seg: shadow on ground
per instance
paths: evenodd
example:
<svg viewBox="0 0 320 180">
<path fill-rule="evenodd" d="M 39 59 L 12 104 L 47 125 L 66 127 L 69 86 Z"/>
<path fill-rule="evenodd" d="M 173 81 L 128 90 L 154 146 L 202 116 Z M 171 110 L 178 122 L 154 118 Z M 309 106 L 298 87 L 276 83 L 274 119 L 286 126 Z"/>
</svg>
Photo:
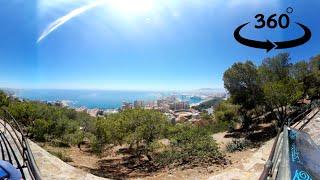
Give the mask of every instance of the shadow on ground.
<svg viewBox="0 0 320 180">
<path fill-rule="evenodd" d="M 129 156 L 127 157 L 120 158 L 114 159 L 102 159 L 98 161 L 98 168 L 94 169 L 91 169 L 87 168 L 88 171 L 93 174 L 102 177 L 116 179 L 138 178 L 143 177 L 150 176 L 150 174 L 159 170 L 160 169 L 151 162 L 147 160 L 145 160 L 135 156 Z"/>
<path fill-rule="evenodd" d="M 255 127 L 254 127 L 249 131 L 244 131 L 243 129 L 239 129 L 225 135 L 225 138 L 233 138 L 238 139 L 243 138 L 252 142 L 253 143 L 257 144 L 255 145 L 260 145 L 267 141 L 268 141 L 276 136 L 277 134 L 276 126 L 270 123 L 271 124 L 265 125 L 267 124 L 262 125 L 258 125 Z"/>
</svg>

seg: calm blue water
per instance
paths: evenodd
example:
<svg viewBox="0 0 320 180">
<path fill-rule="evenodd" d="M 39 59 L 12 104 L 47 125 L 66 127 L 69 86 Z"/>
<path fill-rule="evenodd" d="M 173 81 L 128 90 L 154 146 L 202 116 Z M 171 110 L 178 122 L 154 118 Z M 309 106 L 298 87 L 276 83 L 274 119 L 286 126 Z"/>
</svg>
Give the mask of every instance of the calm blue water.
<svg viewBox="0 0 320 180">
<path fill-rule="evenodd" d="M 122 91 L 100 90 L 9 90 L 13 91 L 16 96 L 22 98 L 32 100 L 46 101 L 50 101 L 65 100 L 70 102 L 69 105 L 73 107 L 79 107 L 84 106 L 88 108 L 112 109 L 121 107 L 123 101 L 129 102 L 133 102 L 135 100 L 142 100 L 147 101 L 156 100 L 166 96 L 170 96 L 170 93 L 162 92 L 138 91 Z M 189 100 L 190 103 L 197 103 L 201 101 L 201 99 L 193 98 L 189 99 L 184 96 L 177 97 L 185 100 Z"/>
</svg>

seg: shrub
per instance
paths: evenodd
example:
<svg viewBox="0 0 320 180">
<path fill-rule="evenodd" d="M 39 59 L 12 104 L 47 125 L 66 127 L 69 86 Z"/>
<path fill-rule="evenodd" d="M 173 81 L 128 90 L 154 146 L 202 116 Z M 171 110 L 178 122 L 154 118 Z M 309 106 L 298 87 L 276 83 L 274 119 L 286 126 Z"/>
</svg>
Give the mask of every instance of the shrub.
<svg viewBox="0 0 320 180">
<path fill-rule="evenodd" d="M 45 141 L 46 139 L 46 134 L 48 134 L 51 124 L 51 121 L 47 121 L 42 119 L 37 119 L 36 121 L 35 119 L 34 125 L 31 129 L 31 131 L 35 139 L 35 140 L 40 141 Z"/>
<path fill-rule="evenodd" d="M 51 151 L 49 150 L 48 152 L 62 160 L 62 161 L 67 162 L 72 162 L 72 158 L 68 155 L 67 156 L 66 152 L 62 151 Z"/>
<path fill-rule="evenodd" d="M 165 166 L 173 163 L 180 164 L 199 164 L 209 162 L 214 162 L 224 157 L 219 150 L 217 145 L 215 141 L 205 129 L 200 127 L 195 127 L 188 125 L 178 125 L 171 129 L 171 137 L 169 138 L 171 142 L 171 146 L 165 150 L 155 155 L 155 161 L 161 165 Z"/>
<path fill-rule="evenodd" d="M 50 145 L 54 147 L 70 147 L 69 144 L 59 139 L 53 139 L 50 141 Z"/>
<path fill-rule="evenodd" d="M 250 141 L 246 140 L 241 140 L 233 139 L 232 142 L 228 143 L 226 146 L 226 148 L 227 152 L 231 152 L 232 154 L 232 152 L 241 151 L 247 149 L 248 147 L 251 143 Z"/>
<path fill-rule="evenodd" d="M 119 145 L 125 144 L 129 144 L 132 154 L 138 155 L 142 153 L 146 155 L 152 150 L 151 146 L 153 142 L 161 137 L 165 128 L 166 123 L 166 119 L 164 115 L 160 112 L 152 110 L 138 109 L 134 109 L 130 110 L 126 110 L 116 114 L 107 115 L 105 118 L 99 118 L 96 123 L 96 133 L 95 131 L 96 138 L 93 146 L 95 151 L 99 151 L 104 149 L 104 145 L 112 144 Z"/>
</svg>

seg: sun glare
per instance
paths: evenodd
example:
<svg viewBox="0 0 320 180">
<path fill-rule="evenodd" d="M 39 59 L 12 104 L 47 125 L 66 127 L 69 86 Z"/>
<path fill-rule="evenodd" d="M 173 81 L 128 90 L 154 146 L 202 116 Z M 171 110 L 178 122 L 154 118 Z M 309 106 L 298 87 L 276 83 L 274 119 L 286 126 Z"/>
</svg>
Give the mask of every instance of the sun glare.
<svg viewBox="0 0 320 180">
<path fill-rule="evenodd" d="M 130 17 L 147 15 L 153 11 L 155 7 L 155 1 L 151 0 L 110 0 L 108 1 L 107 1 L 106 5 L 108 8 L 109 9 L 116 12 L 117 13 Z"/>
</svg>

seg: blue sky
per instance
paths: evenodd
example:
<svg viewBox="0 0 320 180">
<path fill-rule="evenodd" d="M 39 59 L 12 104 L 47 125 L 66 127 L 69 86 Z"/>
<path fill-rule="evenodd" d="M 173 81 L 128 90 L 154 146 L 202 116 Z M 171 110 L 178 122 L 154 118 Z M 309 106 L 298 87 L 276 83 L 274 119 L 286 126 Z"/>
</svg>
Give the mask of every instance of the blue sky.
<svg viewBox="0 0 320 180">
<path fill-rule="evenodd" d="M 311 40 L 305 45 L 287 50 L 291 54 L 293 61 L 309 58 L 319 53 L 319 21 L 316 15 L 320 7 L 320 2 L 313 0 L 304 1 L 300 0 L 204 0 L 200 1 L 196 0 L 103 0 L 99 1 L 89 0 L 40 0 L 36 1 L 13 0 L 0 2 L 0 39 L 0 60 L 1 64 L 0 79 L 0 87 L 18 88 L 97 89 L 148 90 L 185 90 L 203 88 L 223 88 L 222 73 L 236 61 L 253 60 L 258 66 L 264 58 L 284 51 L 274 50 L 268 53 L 263 50 L 248 48 L 237 43 L 233 38 L 233 32 L 236 27 L 246 22 L 251 22 L 249 26 L 241 32 L 244 36 L 260 40 L 268 39 L 277 41 L 293 39 L 304 34 L 293 22 L 299 22 L 308 26 L 312 31 L 313 35 Z M 254 16 L 259 13 L 270 15 L 274 13 L 283 14 L 288 6 L 293 7 L 294 11 L 291 15 L 291 25 L 287 30 L 254 29 Z"/>
</svg>

